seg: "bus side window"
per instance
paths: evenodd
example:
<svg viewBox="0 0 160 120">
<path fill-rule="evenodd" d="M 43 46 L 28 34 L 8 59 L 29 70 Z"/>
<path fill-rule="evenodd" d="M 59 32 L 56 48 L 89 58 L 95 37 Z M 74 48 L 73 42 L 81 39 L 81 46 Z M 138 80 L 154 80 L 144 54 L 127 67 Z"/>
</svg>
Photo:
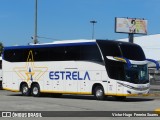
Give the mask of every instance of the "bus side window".
<svg viewBox="0 0 160 120">
<path fill-rule="evenodd" d="M 13 52 L 10 50 L 5 50 L 4 53 L 4 60 L 11 62 L 13 60 L 11 59 L 13 56 Z"/>
<path fill-rule="evenodd" d="M 55 47 L 49 48 L 49 61 L 64 61 L 65 59 L 64 60 L 65 52 L 63 45 L 62 47 Z"/>
<path fill-rule="evenodd" d="M 80 60 L 86 60 L 93 61 L 102 62 L 102 58 L 100 52 L 98 48 L 98 46 L 94 45 L 83 45 L 85 46 L 81 46 L 80 56 Z"/>
<path fill-rule="evenodd" d="M 34 55 L 33 53 L 34 57 L 34 61 L 49 61 L 49 57 L 48 52 L 49 54 L 48 48 L 41 48 L 43 49 L 36 48 L 38 49 L 34 49 Z"/>
<path fill-rule="evenodd" d="M 65 60 L 79 60 L 80 58 L 80 46 L 69 46 L 65 47 Z"/>
<path fill-rule="evenodd" d="M 22 58 L 21 54 L 20 56 L 19 54 L 19 50 L 13 50 L 15 51 L 11 50 L 6 50 L 4 53 L 4 58 L 6 61 L 13 62 L 21 62 L 20 58 Z"/>
</svg>

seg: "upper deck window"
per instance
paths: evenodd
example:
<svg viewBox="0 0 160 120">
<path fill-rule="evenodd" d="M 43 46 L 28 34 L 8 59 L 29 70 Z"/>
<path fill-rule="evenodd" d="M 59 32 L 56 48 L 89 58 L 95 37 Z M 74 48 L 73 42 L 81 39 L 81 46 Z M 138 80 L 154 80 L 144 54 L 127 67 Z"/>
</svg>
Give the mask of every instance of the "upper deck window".
<svg viewBox="0 0 160 120">
<path fill-rule="evenodd" d="M 102 62 L 102 58 L 100 52 L 96 43 L 81 43 L 79 44 L 62 44 L 43 46 L 43 45 L 39 47 L 35 46 L 28 46 L 24 48 L 20 47 L 15 49 L 8 49 L 4 50 L 4 58 L 6 61 L 15 62 L 26 62 L 29 52 L 31 50 L 33 55 L 34 61 L 93 61 Z"/>
<path fill-rule="evenodd" d="M 120 44 L 120 46 L 123 56 L 124 57 L 131 60 L 136 60 L 141 61 L 145 60 L 145 56 L 143 51 L 141 47 L 137 45 L 133 44 L 134 45 L 129 44 L 131 45 L 125 44 Z"/>
</svg>

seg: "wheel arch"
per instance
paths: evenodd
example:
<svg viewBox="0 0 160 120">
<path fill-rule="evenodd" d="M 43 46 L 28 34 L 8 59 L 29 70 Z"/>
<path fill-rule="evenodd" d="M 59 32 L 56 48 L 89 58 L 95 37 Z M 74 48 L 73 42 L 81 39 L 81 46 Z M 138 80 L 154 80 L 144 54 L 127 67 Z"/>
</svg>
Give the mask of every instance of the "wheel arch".
<svg viewBox="0 0 160 120">
<path fill-rule="evenodd" d="M 32 82 L 31 87 L 32 88 L 34 84 L 35 86 L 35 84 L 39 85 L 39 89 L 40 87 L 39 83 L 37 82 Z"/>
<path fill-rule="evenodd" d="M 23 90 L 22 89 L 22 85 L 24 84 L 27 84 L 28 86 L 27 82 L 24 82 L 24 81 L 20 83 L 19 91 Z"/>
<path fill-rule="evenodd" d="M 97 86 L 102 86 L 104 91 L 104 88 L 102 84 L 100 83 L 94 83 L 92 87 L 92 94 L 94 94 L 94 91 Z"/>
</svg>

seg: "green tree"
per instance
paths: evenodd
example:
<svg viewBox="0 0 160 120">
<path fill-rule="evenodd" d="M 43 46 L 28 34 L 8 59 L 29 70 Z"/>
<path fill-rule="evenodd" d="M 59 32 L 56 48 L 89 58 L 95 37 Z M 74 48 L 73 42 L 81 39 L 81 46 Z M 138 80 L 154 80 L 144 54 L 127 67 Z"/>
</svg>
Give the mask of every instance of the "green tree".
<svg viewBox="0 0 160 120">
<path fill-rule="evenodd" d="M 2 42 L 0 42 L 0 57 L 1 55 L 3 50 L 3 46 L 4 47 Z"/>
</svg>

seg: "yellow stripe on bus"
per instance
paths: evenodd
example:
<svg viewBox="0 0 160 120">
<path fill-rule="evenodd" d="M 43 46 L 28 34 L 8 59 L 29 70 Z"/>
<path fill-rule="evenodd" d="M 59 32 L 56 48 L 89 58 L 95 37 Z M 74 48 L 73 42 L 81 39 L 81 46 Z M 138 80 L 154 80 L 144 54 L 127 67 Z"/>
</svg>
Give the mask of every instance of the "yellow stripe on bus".
<svg viewBox="0 0 160 120">
<path fill-rule="evenodd" d="M 143 95 L 135 94 L 123 94 L 111 93 L 105 93 L 105 95 L 110 96 L 127 96 L 125 97 L 130 96 L 148 96 L 150 94 L 141 94 Z"/>
<path fill-rule="evenodd" d="M 3 90 L 6 90 L 14 92 L 19 92 L 21 91 L 13 89 L 7 88 L 3 88 Z"/>
<path fill-rule="evenodd" d="M 55 93 L 68 94 L 77 94 L 78 96 L 78 94 L 91 95 L 93 93 L 89 92 L 79 92 L 65 91 L 53 91 L 49 90 L 51 91 L 47 90 L 41 90 L 42 93 Z"/>
<path fill-rule="evenodd" d="M 92 95 L 92 92 L 80 92 L 66 91 L 60 91 L 46 90 L 42 90 L 39 92 L 44 93 L 55 93 L 66 94 L 70 94 L 83 95 Z M 149 94 L 141 94 L 143 95 L 135 94 L 124 94 L 110 93 L 105 93 L 106 96 L 149 96 Z M 19 90 L 7 88 L 4 88 L 2 89 L 10 91 L 15 92 L 21 92 Z"/>
</svg>

